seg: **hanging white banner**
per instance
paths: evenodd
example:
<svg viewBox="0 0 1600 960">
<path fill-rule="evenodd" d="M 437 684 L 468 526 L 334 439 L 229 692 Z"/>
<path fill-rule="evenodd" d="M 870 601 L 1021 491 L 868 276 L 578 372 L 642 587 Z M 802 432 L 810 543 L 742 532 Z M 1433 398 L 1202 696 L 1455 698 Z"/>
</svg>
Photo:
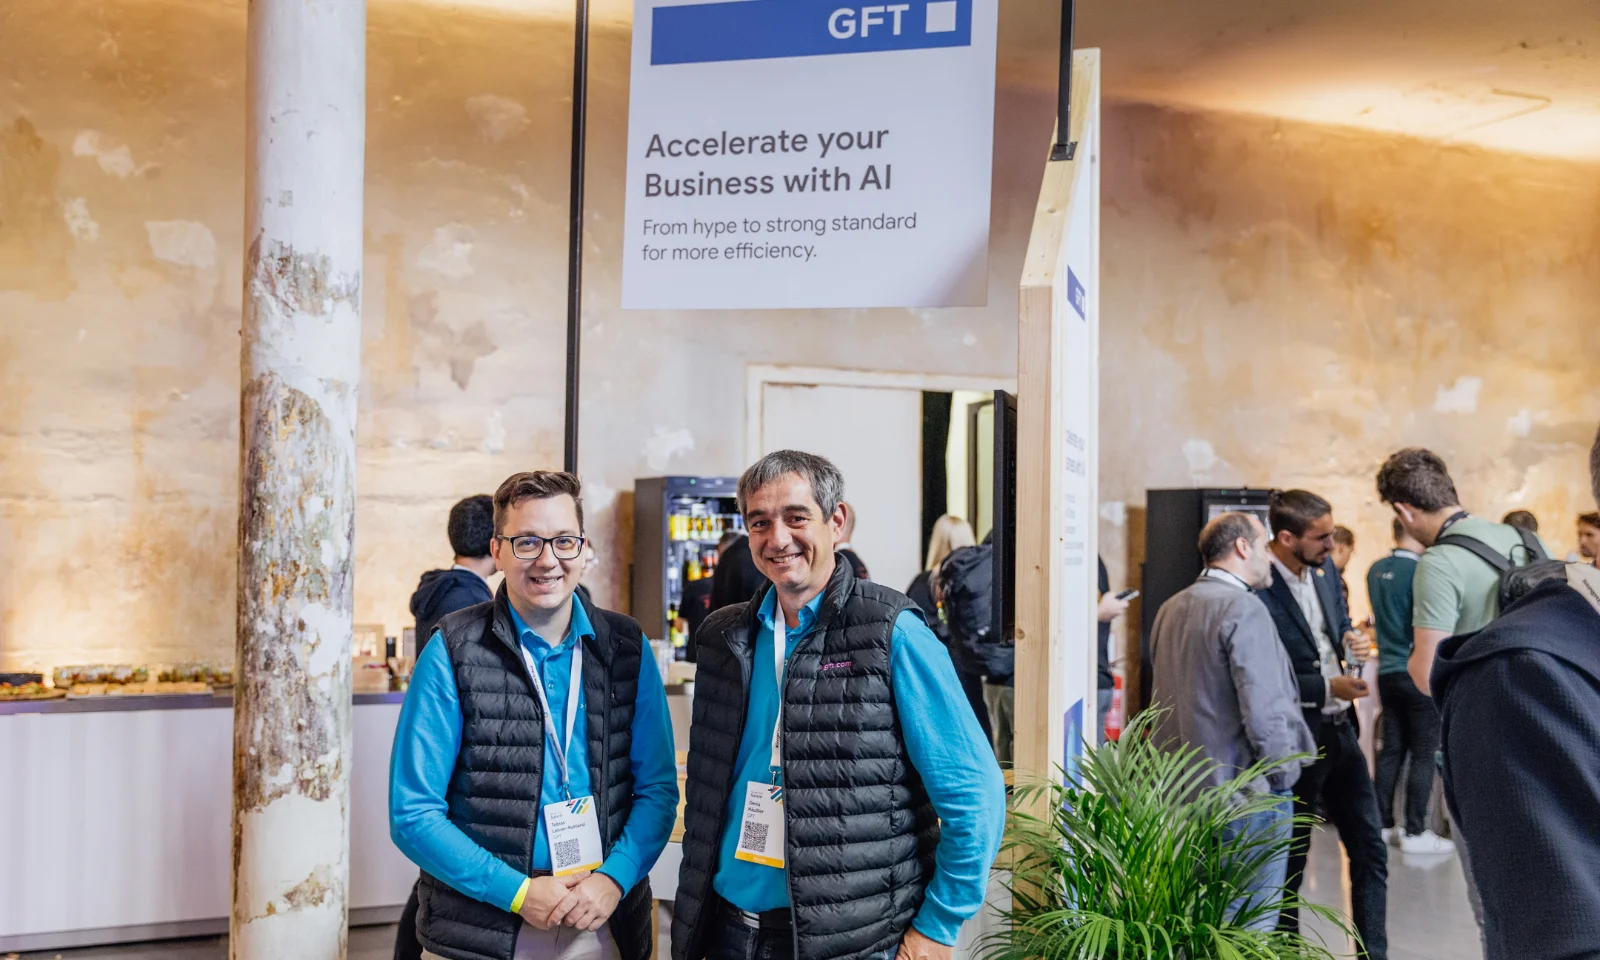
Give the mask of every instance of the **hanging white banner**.
<svg viewBox="0 0 1600 960">
<path fill-rule="evenodd" d="M 735 0 L 705 4 L 635 0 L 624 240 L 623 307 L 631 309 L 766 308 L 983 305 L 986 301 L 995 69 L 997 0 L 922 0 L 848 7 L 839 0 Z"/>
</svg>

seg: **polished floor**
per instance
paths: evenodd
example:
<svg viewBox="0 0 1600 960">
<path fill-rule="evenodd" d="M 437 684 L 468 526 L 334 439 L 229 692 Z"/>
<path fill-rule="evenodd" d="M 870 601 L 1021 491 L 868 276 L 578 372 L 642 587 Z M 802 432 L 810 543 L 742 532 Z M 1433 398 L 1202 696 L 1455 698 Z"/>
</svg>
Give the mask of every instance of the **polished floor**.
<svg viewBox="0 0 1600 960">
<path fill-rule="evenodd" d="M 1456 857 L 1411 857 L 1391 849 L 1389 868 L 1389 935 L 1391 960 L 1478 960 L 1481 956 L 1476 929 L 1466 898 L 1464 882 Z M 26 954 L 24 960 L 74 960 L 92 958 L 124 960 L 227 960 L 226 936 L 190 940 Z M 1324 828 L 1314 837 L 1306 894 L 1307 898 L 1348 914 L 1348 877 L 1335 834 Z M 352 928 L 349 943 L 349 960 L 387 960 L 392 956 L 393 926 Z M 1347 956 L 1353 951 L 1347 940 L 1331 938 L 1327 930 L 1312 922 L 1307 929 L 1318 931 L 1336 955 Z"/>
<path fill-rule="evenodd" d="M 1482 954 L 1477 928 L 1467 899 L 1465 881 L 1456 856 L 1409 856 L 1392 847 L 1389 854 L 1388 936 L 1390 960 L 1481 960 Z M 1304 895 L 1311 901 L 1332 907 L 1348 917 L 1349 891 L 1347 868 L 1334 831 L 1325 827 L 1315 833 Z M 1347 956 L 1354 950 L 1347 939 L 1333 937 L 1324 924 L 1306 923 L 1307 931 L 1317 931 L 1336 955 Z"/>
</svg>

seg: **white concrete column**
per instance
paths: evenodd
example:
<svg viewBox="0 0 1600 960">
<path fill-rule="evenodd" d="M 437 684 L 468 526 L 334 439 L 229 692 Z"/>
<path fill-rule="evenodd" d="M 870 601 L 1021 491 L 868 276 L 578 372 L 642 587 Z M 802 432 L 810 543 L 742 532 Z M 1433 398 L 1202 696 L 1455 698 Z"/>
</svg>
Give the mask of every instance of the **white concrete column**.
<svg viewBox="0 0 1600 960">
<path fill-rule="evenodd" d="M 246 254 L 244 268 L 237 662 L 234 719 L 231 957 L 241 960 L 340 960 L 347 947 L 353 539 L 363 220 L 366 0 L 249 0 L 247 51 Z"/>
</svg>

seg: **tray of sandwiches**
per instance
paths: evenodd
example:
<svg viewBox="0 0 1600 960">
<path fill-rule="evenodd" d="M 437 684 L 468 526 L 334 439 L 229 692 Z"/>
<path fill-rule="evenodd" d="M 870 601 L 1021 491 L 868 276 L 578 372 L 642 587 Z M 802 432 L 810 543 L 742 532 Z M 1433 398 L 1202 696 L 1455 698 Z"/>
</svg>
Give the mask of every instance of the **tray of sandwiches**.
<svg viewBox="0 0 1600 960">
<path fill-rule="evenodd" d="M 215 687 L 232 686 L 232 668 L 206 663 L 181 663 L 158 668 L 153 673 L 149 666 L 128 664 L 72 665 L 56 667 L 52 676 L 55 689 L 74 699 L 106 697 L 166 696 L 184 694 L 209 695 Z"/>
<path fill-rule="evenodd" d="M 39 674 L 0 674 L 0 702 L 15 702 L 60 699 L 66 696 L 66 690 L 57 690 L 43 683 L 43 676 Z"/>
</svg>

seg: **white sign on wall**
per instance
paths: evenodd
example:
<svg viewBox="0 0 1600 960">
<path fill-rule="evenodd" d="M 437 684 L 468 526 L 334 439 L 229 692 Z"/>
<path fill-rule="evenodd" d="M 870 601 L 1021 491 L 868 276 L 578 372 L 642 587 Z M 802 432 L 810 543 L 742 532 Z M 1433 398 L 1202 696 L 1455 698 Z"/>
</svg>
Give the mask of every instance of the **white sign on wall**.
<svg viewBox="0 0 1600 960">
<path fill-rule="evenodd" d="M 687 3 L 635 0 L 624 238 L 623 307 L 631 309 L 764 308 L 982 305 L 986 302 L 996 37 L 997 0 L 889 0 L 861 5 L 855 0 L 735 0 Z"/>
</svg>

